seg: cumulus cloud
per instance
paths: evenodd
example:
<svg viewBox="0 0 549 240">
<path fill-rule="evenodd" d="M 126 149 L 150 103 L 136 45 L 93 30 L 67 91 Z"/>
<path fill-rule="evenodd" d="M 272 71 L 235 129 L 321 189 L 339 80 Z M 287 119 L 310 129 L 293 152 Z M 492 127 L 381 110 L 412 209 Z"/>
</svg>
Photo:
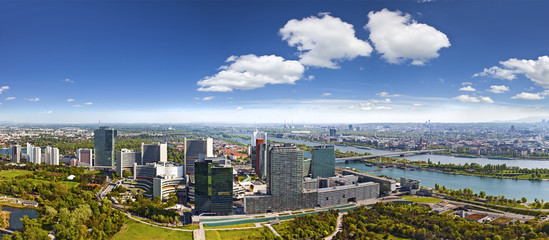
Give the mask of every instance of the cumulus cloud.
<svg viewBox="0 0 549 240">
<path fill-rule="evenodd" d="M 408 60 L 412 60 L 411 64 L 416 65 L 423 65 L 428 61 L 439 56 L 438 51 L 442 48 L 447 48 L 451 45 L 447 36 L 433 27 L 426 24 L 416 22 L 409 14 L 405 14 L 399 11 L 391 11 L 386 9 L 376 12 L 371 11 L 368 15 L 369 21 L 365 27 L 370 31 L 370 38 L 377 52 L 381 53 L 383 58 L 390 63 L 399 64 Z"/>
<path fill-rule="evenodd" d="M 11 101 L 11 100 L 15 100 L 17 98 L 15 97 L 7 97 L 6 100 Z"/>
<path fill-rule="evenodd" d="M 70 83 L 74 83 L 74 81 L 68 78 L 67 78 L 63 80 L 65 81 L 64 82 Z"/>
<path fill-rule="evenodd" d="M 372 99 L 371 98 L 370 103 L 391 103 L 391 99 L 387 98 L 383 100 Z"/>
<path fill-rule="evenodd" d="M 28 99 L 25 99 L 32 102 L 36 102 L 40 101 L 40 98 L 32 98 Z"/>
<path fill-rule="evenodd" d="M 377 96 L 384 97 L 398 97 L 402 95 L 398 94 L 390 94 L 387 92 L 383 91 L 383 92 L 376 93 Z"/>
<path fill-rule="evenodd" d="M 466 95 L 464 94 L 465 95 L 461 95 L 454 98 L 455 99 L 461 102 L 466 103 L 481 103 L 479 102 L 488 103 L 494 103 L 494 101 L 489 97 L 480 96 L 478 97 Z"/>
<path fill-rule="evenodd" d="M 331 93 L 327 92 L 328 93 L 323 93 L 321 96 L 321 97 L 325 97 L 333 95 Z"/>
<path fill-rule="evenodd" d="M 220 71 L 216 75 L 207 77 L 197 82 L 200 87 L 198 91 L 230 92 L 235 89 L 246 90 L 254 89 L 263 87 L 267 84 L 295 84 L 296 81 L 302 78 L 305 68 L 300 62 L 292 60 L 286 60 L 281 57 L 273 55 L 258 56 L 252 54 L 240 56 L 231 56 L 226 61 L 232 64 L 220 67 Z"/>
<path fill-rule="evenodd" d="M 503 66 L 501 67 L 495 66 L 487 69 L 485 68 L 483 72 L 475 74 L 474 76 L 490 76 L 496 78 L 511 80 L 515 79 L 517 74 L 523 74 L 529 79 L 537 85 L 545 88 L 549 88 L 549 56 L 541 56 L 536 60 L 531 60 L 511 58 L 511 59 L 504 61 L 499 62 Z"/>
<path fill-rule="evenodd" d="M 202 98 L 203 101 L 207 101 L 211 100 L 215 98 L 215 96 L 209 96 Z"/>
<path fill-rule="evenodd" d="M 467 87 L 463 87 L 458 90 L 461 91 L 469 91 L 473 92 L 477 90 L 476 89 L 469 85 L 465 86 Z"/>
<path fill-rule="evenodd" d="M 509 87 L 508 87 L 504 85 L 492 85 L 491 84 L 490 89 L 487 90 L 487 91 L 498 94 L 503 93 L 509 91 Z"/>
<path fill-rule="evenodd" d="M 3 86 L 1 87 L 0 88 L 0 93 L 1 95 L 3 91 L 10 89 L 9 86 Z"/>
<path fill-rule="evenodd" d="M 67 102 L 71 102 L 75 101 L 75 99 L 67 99 Z"/>
<path fill-rule="evenodd" d="M 515 76 L 516 71 L 515 70 L 503 69 L 496 66 L 489 68 L 485 68 L 482 72 L 474 74 L 473 77 L 477 77 L 490 76 L 496 78 L 508 80 L 512 80 L 516 78 L 516 74 Z"/>
<path fill-rule="evenodd" d="M 511 99 L 529 100 L 541 100 L 545 98 L 543 95 L 543 93 L 529 93 L 523 92 L 521 93 L 516 95 L 510 98 L 513 98 Z"/>
<path fill-rule="evenodd" d="M 88 102 L 84 103 L 84 105 L 92 105 L 94 103 L 92 102 Z"/>
<path fill-rule="evenodd" d="M 283 40 L 287 41 L 289 46 L 296 47 L 300 52 L 300 62 L 305 65 L 309 66 L 329 68 L 335 69 L 339 67 L 337 63 L 338 60 L 351 60 L 359 56 L 370 56 L 373 49 L 368 42 L 356 38 L 354 29 L 352 25 L 343 21 L 339 18 L 333 17 L 326 13 L 320 13 L 319 17 L 313 16 L 301 19 L 302 20 L 293 19 L 287 22 L 284 27 L 280 29 L 279 33 L 281 34 Z"/>
<path fill-rule="evenodd" d="M 238 111 L 243 110 L 243 107 L 237 107 L 236 110 Z"/>
</svg>

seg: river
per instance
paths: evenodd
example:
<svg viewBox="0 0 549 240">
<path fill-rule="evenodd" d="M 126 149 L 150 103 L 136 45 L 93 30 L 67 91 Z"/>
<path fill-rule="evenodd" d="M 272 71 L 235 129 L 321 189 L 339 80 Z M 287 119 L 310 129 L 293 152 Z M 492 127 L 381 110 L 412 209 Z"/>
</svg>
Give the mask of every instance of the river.
<svg viewBox="0 0 549 240">
<path fill-rule="evenodd" d="M 409 170 L 393 169 L 370 167 L 366 166 L 362 163 L 337 163 L 335 166 L 356 168 L 361 171 L 366 171 L 375 175 L 386 175 L 397 179 L 402 177 L 420 180 L 422 186 L 433 187 L 437 183 L 442 186 L 453 189 L 471 188 L 476 194 L 480 191 L 484 191 L 489 195 L 503 195 L 507 198 L 514 198 L 519 199 L 524 196 L 532 203 L 535 198 L 549 200 L 549 181 L 536 181 L 505 179 L 460 175 L 449 174 L 427 171 L 413 171 Z M 523 168 L 549 168 L 549 161 L 527 160 L 501 160 L 481 158 L 467 158 L 438 155 L 430 155 L 425 155 L 407 156 L 406 159 L 427 161 L 429 159 L 434 162 L 461 164 L 470 163 L 474 162 L 482 165 L 491 164 L 506 164 L 509 166 L 517 166 Z M 335 148 L 343 152 L 350 151 L 361 153 L 368 152 L 374 154 L 390 153 L 390 151 L 373 149 L 364 149 L 353 147 L 336 145 Z M 288 142 L 298 144 L 306 144 L 311 146 L 320 145 L 319 143 L 297 140 L 271 137 L 267 140 L 282 142 Z M 234 140 L 244 143 L 249 143 L 249 140 L 239 140 L 232 138 Z"/>
</svg>

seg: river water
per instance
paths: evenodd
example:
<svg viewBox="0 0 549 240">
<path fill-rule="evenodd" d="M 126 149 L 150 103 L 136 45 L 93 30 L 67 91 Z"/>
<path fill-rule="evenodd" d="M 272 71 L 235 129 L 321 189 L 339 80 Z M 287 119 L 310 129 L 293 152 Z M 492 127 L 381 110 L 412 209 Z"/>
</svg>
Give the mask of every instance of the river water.
<svg viewBox="0 0 549 240">
<path fill-rule="evenodd" d="M 413 171 L 409 170 L 393 169 L 370 167 L 366 166 L 362 163 L 336 163 L 336 166 L 345 167 L 350 167 L 376 175 L 384 175 L 398 179 L 402 177 L 420 180 L 422 186 L 433 187 L 437 183 L 442 186 L 453 189 L 471 188 L 476 194 L 480 191 L 484 191 L 489 195 L 503 195 L 507 198 L 514 198 L 519 199 L 524 196 L 532 203 L 535 198 L 549 200 L 549 181 L 538 181 L 503 179 L 449 174 L 427 171 Z M 523 168 L 549 168 L 549 161 L 529 160 L 501 160 L 481 158 L 468 158 L 429 154 L 425 155 L 405 156 L 406 159 L 427 161 L 429 159 L 434 162 L 461 164 L 470 163 L 474 162 L 482 165 L 491 164 L 506 164 L 509 166 L 517 166 Z M 354 147 L 342 146 L 335 146 L 335 148 L 343 152 L 350 151 L 361 153 L 368 152 L 374 154 L 390 153 L 391 151 L 371 149 L 363 149 Z M 320 145 L 319 143 L 297 140 L 271 137 L 267 140 L 282 142 L 286 142 L 298 144 L 306 144 L 312 146 Z M 233 138 L 231 139 L 237 141 L 244 143 L 249 143 L 249 140 L 245 140 Z"/>
</svg>

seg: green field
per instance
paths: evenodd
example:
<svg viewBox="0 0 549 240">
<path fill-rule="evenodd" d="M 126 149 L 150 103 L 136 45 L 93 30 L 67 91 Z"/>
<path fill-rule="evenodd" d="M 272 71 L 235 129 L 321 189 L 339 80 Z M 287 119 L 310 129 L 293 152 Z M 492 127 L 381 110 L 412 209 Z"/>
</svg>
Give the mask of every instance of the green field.
<svg viewBox="0 0 549 240">
<path fill-rule="evenodd" d="M 66 181 L 61 181 L 59 182 L 65 185 L 69 188 L 72 188 L 77 186 L 81 183 L 76 182 Z M 30 180 L 37 183 L 42 182 L 52 182 L 47 180 L 32 179 L 28 179 Z"/>
<path fill-rule="evenodd" d="M 193 236 L 192 231 L 178 231 L 160 228 L 137 222 L 133 220 L 128 220 L 118 233 L 111 238 L 114 240 L 130 240 L 145 239 L 162 240 L 173 239 L 192 240 Z"/>
<path fill-rule="evenodd" d="M 411 198 L 407 198 L 404 200 L 411 201 L 417 203 L 435 203 L 442 202 L 442 200 L 437 198 L 427 197 L 409 197 Z"/>
<path fill-rule="evenodd" d="M 0 177 L 11 178 L 13 178 L 19 176 L 25 175 L 33 172 L 25 170 L 8 170 L 6 171 L 0 171 Z"/>
<path fill-rule="evenodd" d="M 221 231 L 217 230 L 205 231 L 206 239 L 209 240 L 229 240 L 250 239 L 254 239 L 258 238 L 262 236 L 262 232 L 270 235 L 274 237 L 274 234 L 266 227 L 262 228 L 253 229 L 235 230 L 223 230 Z"/>
</svg>

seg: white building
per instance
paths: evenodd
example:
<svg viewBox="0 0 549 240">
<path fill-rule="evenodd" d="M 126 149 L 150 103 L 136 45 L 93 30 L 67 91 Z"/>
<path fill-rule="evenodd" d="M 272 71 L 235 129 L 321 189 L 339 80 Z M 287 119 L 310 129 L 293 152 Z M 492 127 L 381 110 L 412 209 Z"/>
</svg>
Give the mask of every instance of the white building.
<svg viewBox="0 0 549 240">
<path fill-rule="evenodd" d="M 141 148 L 141 157 L 142 163 L 139 164 L 142 165 L 149 163 L 156 162 L 167 162 L 167 143 L 156 143 L 148 144 L 142 143 Z"/>
</svg>

